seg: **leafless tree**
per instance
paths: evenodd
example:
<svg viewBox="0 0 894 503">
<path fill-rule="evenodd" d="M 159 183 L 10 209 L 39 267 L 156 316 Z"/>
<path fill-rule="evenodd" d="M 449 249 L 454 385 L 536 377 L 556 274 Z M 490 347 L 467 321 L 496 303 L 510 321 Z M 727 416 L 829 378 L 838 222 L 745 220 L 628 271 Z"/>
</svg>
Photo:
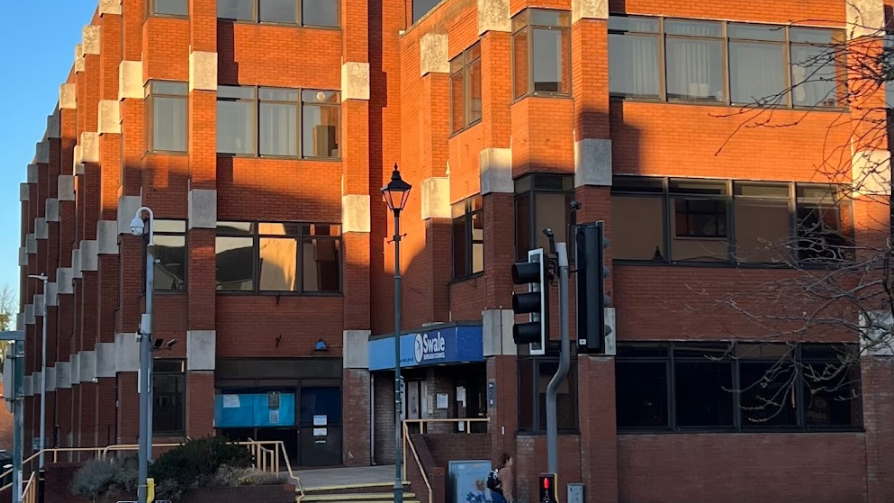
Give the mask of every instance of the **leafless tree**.
<svg viewBox="0 0 894 503">
<path fill-rule="evenodd" d="M 16 315 L 18 311 L 17 308 L 17 297 L 12 289 L 9 285 L 4 285 L 0 290 L 0 332 L 13 329 Z M 0 372 L 2 372 L 6 357 L 8 345 L 6 342 L 0 342 Z"/>
</svg>

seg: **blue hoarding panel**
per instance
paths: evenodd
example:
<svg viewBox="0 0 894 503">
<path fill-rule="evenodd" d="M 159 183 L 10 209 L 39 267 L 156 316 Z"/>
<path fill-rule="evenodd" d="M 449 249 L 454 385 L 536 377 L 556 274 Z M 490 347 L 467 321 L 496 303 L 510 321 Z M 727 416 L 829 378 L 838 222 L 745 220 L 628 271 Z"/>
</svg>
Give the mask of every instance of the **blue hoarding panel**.
<svg viewBox="0 0 894 503">
<path fill-rule="evenodd" d="M 295 394 L 279 393 L 279 409 L 270 409 L 270 400 L 268 394 L 258 394 L 254 395 L 254 426 L 259 427 L 282 427 L 295 425 Z"/>
<path fill-rule="evenodd" d="M 287 427 L 295 425 L 295 395 L 291 393 L 279 393 L 279 409 L 270 410 L 270 401 L 269 393 L 243 394 L 235 394 L 228 393 L 215 395 L 214 413 L 214 427 L 221 428 L 259 427 Z"/>
<path fill-rule="evenodd" d="M 442 364 L 484 361 L 482 326 L 453 326 L 442 328 L 434 328 L 428 331 L 401 335 L 400 341 L 400 362 L 402 368 Z M 383 338 L 369 341 L 369 370 L 393 369 L 394 365 L 394 338 Z"/>
</svg>

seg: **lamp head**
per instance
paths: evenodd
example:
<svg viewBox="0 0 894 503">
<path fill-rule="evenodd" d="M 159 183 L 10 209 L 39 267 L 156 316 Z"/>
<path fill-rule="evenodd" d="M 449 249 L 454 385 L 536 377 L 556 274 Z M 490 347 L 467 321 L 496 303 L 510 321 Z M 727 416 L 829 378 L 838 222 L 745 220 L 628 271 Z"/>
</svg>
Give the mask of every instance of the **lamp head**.
<svg viewBox="0 0 894 503">
<path fill-rule="evenodd" d="M 144 223 L 142 219 L 137 216 L 131 221 L 130 225 L 132 234 L 136 236 L 141 236 L 144 232 Z"/>
</svg>

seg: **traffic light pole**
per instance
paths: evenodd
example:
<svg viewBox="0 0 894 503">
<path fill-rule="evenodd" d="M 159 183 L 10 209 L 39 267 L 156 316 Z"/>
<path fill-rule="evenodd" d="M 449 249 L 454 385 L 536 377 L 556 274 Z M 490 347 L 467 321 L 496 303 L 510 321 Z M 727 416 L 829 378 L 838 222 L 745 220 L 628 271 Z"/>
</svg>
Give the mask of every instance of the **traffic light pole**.
<svg viewBox="0 0 894 503">
<path fill-rule="evenodd" d="M 566 243 L 556 243 L 556 250 L 558 257 L 559 273 L 558 296 L 560 323 L 560 361 L 558 370 L 548 385 L 546 399 L 548 466 L 548 471 L 554 474 L 558 472 L 557 393 L 559 387 L 569 372 L 571 355 L 570 350 L 569 301 L 569 264 Z"/>
</svg>

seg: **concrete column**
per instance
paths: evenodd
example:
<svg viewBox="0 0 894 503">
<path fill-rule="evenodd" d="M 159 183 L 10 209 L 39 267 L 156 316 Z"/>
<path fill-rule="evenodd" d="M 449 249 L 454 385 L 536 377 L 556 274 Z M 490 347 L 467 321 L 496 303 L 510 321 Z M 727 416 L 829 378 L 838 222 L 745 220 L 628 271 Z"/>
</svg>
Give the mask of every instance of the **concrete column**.
<svg viewBox="0 0 894 503">
<path fill-rule="evenodd" d="M 345 330 L 343 337 L 343 420 L 343 463 L 347 466 L 368 466 L 371 461 L 371 433 L 373 414 L 371 407 L 371 397 L 372 391 L 368 357 L 368 342 L 371 332 L 367 330 Z"/>
</svg>

